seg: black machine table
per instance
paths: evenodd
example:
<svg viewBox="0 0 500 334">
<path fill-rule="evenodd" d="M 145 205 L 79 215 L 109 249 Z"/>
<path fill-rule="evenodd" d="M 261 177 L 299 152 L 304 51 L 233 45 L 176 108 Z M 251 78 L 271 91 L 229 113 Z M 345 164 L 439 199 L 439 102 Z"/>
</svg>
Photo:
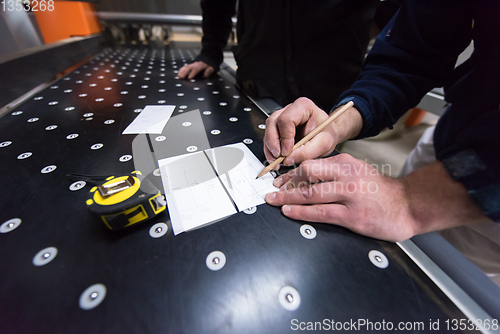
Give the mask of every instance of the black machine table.
<svg viewBox="0 0 500 334">
<path fill-rule="evenodd" d="M 187 153 L 186 148 L 195 146 L 200 150 L 244 141 L 259 160 L 264 161 L 262 142 L 266 116 L 225 77 L 215 75 L 209 79 L 179 80 L 175 72 L 198 53 L 197 48 L 168 46 L 157 50 L 144 47 L 107 48 L 86 63 L 0 118 L 0 206 L 0 223 L 15 222 L 11 231 L 0 234 L 0 333 L 289 333 L 315 324 L 316 330 L 366 324 L 349 329 L 364 332 L 402 327 L 399 332 L 428 333 L 439 323 L 439 332 L 451 332 L 452 320 L 467 318 L 406 255 L 397 245 L 357 235 L 340 227 L 323 224 L 309 224 L 317 235 L 307 239 L 301 231 L 304 222 L 286 219 L 277 208 L 265 204 L 202 228 L 173 236 L 167 212 L 138 226 L 122 232 L 106 231 L 88 212 L 85 203 L 91 185 L 67 179 L 67 173 L 98 175 L 125 175 L 139 169 L 157 185 L 161 185 L 155 159 Z M 176 105 L 175 110 L 160 139 L 151 134 L 148 142 L 122 132 L 146 105 Z M 221 251 L 226 257 L 225 267 L 216 271 L 207 268 L 206 258 L 214 251 Z M 161 222 L 169 226 L 166 234 L 155 239 L 152 226 Z M 368 257 L 371 251 L 381 252 L 378 261 L 388 260 L 387 268 L 380 268 Z M 155 147 L 143 147 L 148 153 L 141 157 L 136 146 L 153 142 Z M 192 119 L 192 128 L 178 125 Z"/>
</svg>

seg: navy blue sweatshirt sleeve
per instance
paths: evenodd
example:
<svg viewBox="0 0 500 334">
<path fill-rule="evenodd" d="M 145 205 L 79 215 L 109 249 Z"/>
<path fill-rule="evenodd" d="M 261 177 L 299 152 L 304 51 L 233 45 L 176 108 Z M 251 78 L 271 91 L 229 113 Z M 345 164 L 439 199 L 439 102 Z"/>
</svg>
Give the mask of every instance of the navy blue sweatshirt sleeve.
<svg viewBox="0 0 500 334">
<path fill-rule="evenodd" d="M 232 28 L 232 18 L 235 14 L 236 10 L 236 0 L 202 0 L 201 5 L 203 18 L 202 25 L 203 32 L 202 45 L 202 50 L 195 60 L 198 61 L 202 61 L 213 67 L 217 71 L 219 70 L 219 66 L 223 61 L 223 50 L 227 44 L 228 39 Z"/>
<path fill-rule="evenodd" d="M 472 18 L 466 1 L 454 0 L 417 0 L 415 1 L 405 1 L 399 11 L 379 35 L 363 66 L 363 71 L 351 88 L 340 96 L 339 100 L 353 100 L 356 107 L 363 117 L 363 128 L 358 138 L 373 136 L 377 134 L 383 129 L 391 126 L 407 111 L 418 104 L 421 99 L 431 88 L 443 86 L 451 77 L 458 55 L 470 44 Z"/>
<path fill-rule="evenodd" d="M 425 93 L 434 87 L 444 86 L 446 100 L 450 105 L 436 126 L 434 141 L 437 159 L 441 161 L 453 179 L 463 184 L 471 197 L 488 217 L 494 221 L 500 222 L 500 65 L 498 58 L 500 52 L 500 2 L 496 0 L 406 0 L 398 13 L 379 36 L 365 63 L 363 71 L 356 82 L 340 98 L 338 105 L 352 99 L 363 118 L 363 128 L 358 138 L 376 135 L 384 128 L 390 126 L 403 114 L 418 103 Z M 470 44 L 474 40 L 474 53 L 465 63 L 455 68 L 457 56 Z"/>
</svg>

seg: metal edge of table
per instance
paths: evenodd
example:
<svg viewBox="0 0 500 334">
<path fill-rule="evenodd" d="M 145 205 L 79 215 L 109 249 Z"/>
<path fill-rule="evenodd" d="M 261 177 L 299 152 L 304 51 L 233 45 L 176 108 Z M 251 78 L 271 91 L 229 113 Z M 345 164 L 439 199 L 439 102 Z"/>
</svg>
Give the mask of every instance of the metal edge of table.
<svg viewBox="0 0 500 334">
<path fill-rule="evenodd" d="M 0 96 L 0 107 L 3 107 L 41 85 L 54 80 L 58 74 L 76 64 L 94 55 L 104 47 L 104 37 L 100 34 L 83 37 L 76 37 L 14 53 L 0 58 L 0 76 L 2 80 L 0 83 L 0 88 L 2 92 Z"/>
<path fill-rule="evenodd" d="M 271 99 L 267 98 L 255 98 L 250 96 L 244 92 L 243 92 L 247 98 L 251 101 L 268 117 L 275 111 L 283 108 L 277 102 Z M 221 64 L 219 73 L 225 78 L 237 87 L 238 85 L 236 79 L 236 71 L 227 65 L 226 63 Z"/>
<path fill-rule="evenodd" d="M 440 288 L 471 320 L 500 319 L 500 288 L 475 265 L 436 232 L 432 232 L 417 236 L 398 244 L 407 254 Z M 484 330 L 488 333 L 500 333 L 500 330 Z"/>
<path fill-rule="evenodd" d="M 167 14 L 132 13 L 126 12 L 110 12 L 102 11 L 97 13 L 98 18 L 103 21 L 121 23 L 144 23 L 163 24 L 186 25 L 190 25 L 201 26 L 202 22 L 202 15 L 189 15 Z M 232 18 L 233 26 L 236 24 L 236 18 Z"/>
</svg>

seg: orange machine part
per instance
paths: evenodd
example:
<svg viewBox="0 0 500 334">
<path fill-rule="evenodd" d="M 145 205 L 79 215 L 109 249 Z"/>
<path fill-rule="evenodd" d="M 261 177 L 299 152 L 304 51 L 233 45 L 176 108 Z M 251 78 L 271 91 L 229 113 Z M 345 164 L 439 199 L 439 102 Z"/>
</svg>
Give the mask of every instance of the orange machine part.
<svg viewBox="0 0 500 334">
<path fill-rule="evenodd" d="M 405 126 L 410 127 L 414 126 L 419 125 L 426 114 L 426 111 L 419 108 L 413 108 L 410 113 L 405 122 Z"/>
<path fill-rule="evenodd" d="M 54 11 L 42 11 L 38 7 L 38 11 L 34 11 L 35 16 L 44 40 L 47 44 L 74 36 L 85 36 L 101 32 L 101 27 L 95 13 L 95 8 L 93 4 L 85 2 L 65 1 L 54 1 Z"/>
</svg>

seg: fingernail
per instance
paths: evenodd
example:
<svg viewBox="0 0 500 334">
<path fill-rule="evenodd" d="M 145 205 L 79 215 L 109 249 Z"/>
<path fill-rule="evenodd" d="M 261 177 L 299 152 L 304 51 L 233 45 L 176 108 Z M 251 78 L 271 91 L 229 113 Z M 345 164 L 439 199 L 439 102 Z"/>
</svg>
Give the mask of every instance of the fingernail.
<svg viewBox="0 0 500 334">
<path fill-rule="evenodd" d="M 278 158 L 279 156 L 279 151 L 278 151 L 274 149 L 272 150 L 271 151 L 271 152 L 275 158 Z"/>
<path fill-rule="evenodd" d="M 273 185 L 276 187 L 278 187 L 281 182 L 281 177 L 276 178 L 273 182 Z"/>
<path fill-rule="evenodd" d="M 280 147 L 281 151 L 281 154 L 284 156 L 288 155 L 290 153 L 286 152 L 286 151 L 284 146 L 282 146 Z"/>
<path fill-rule="evenodd" d="M 295 165 L 294 164 L 295 162 L 293 158 L 288 158 L 287 161 L 287 166 Z"/>
<path fill-rule="evenodd" d="M 286 215 L 290 213 L 290 207 L 288 205 L 284 205 L 282 208 L 283 215 L 284 214 Z"/>
<path fill-rule="evenodd" d="M 266 196 L 266 201 L 268 202 L 272 202 L 276 197 L 276 192 L 271 192 L 273 193 L 268 193 Z"/>
</svg>

